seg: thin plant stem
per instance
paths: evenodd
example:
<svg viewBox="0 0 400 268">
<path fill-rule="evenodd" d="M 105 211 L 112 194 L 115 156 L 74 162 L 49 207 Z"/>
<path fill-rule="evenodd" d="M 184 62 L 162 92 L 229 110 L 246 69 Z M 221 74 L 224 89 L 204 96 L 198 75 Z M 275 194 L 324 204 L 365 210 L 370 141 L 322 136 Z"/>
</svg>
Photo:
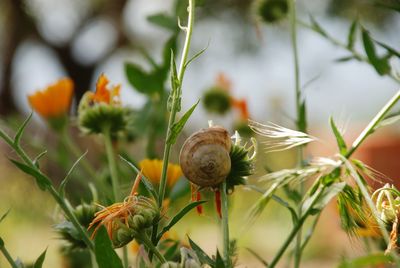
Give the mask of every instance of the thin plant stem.
<svg viewBox="0 0 400 268">
<path fill-rule="evenodd" d="M 226 181 L 225 181 L 221 184 L 220 188 L 222 211 L 222 217 L 221 224 L 223 235 L 223 250 L 224 254 L 225 262 L 228 268 L 232 267 L 231 261 L 230 258 L 230 251 L 229 246 L 230 248 L 229 227 L 228 206 L 228 199 L 226 191 Z"/>
<path fill-rule="evenodd" d="M 109 168 L 111 176 L 112 186 L 115 203 L 121 200 L 120 186 L 117 167 L 112 141 L 110 130 L 111 129 L 105 128 L 103 131 L 104 140 Z M 122 252 L 123 250 L 123 266 L 126 268 L 129 266 L 128 259 L 128 255 L 127 246 L 124 246 Z"/>
<path fill-rule="evenodd" d="M 62 141 L 67 149 L 72 153 L 74 157 L 78 158 L 82 156 L 83 153 L 77 145 L 71 139 L 67 128 L 66 128 L 62 131 L 61 135 Z M 88 175 L 91 176 L 93 180 L 97 180 L 97 176 L 96 172 L 92 166 L 87 160 L 86 158 L 83 158 L 81 162 L 82 166 Z"/>
<path fill-rule="evenodd" d="M 366 57 L 358 52 L 353 48 L 348 46 L 344 43 L 338 40 L 327 33 L 325 31 L 324 37 L 333 44 L 346 50 L 351 53 L 351 54 L 356 60 L 370 64 L 371 64 L 367 57 Z M 319 34 L 322 34 L 317 31 L 309 24 L 303 21 L 299 20 L 298 19 L 298 24 L 305 28 L 309 29 Z M 385 74 L 388 76 L 393 80 L 398 83 L 400 83 L 400 79 L 392 73 Z"/>
<path fill-rule="evenodd" d="M 178 75 L 179 86 L 177 91 L 173 97 L 172 104 L 168 125 L 166 138 L 171 135 L 171 130 L 172 126 L 175 122 L 179 106 L 180 99 L 184 73 L 188 57 L 192 34 L 194 19 L 195 0 L 189 0 L 188 15 L 188 24 L 185 29 L 186 33 L 186 36 L 181 59 Z M 163 167 L 162 172 L 159 189 L 159 197 L 158 204 L 161 208 L 164 198 L 167 179 L 167 171 L 170 153 L 170 151 L 172 144 L 166 143 L 163 156 Z"/>
<path fill-rule="evenodd" d="M 13 268 L 18 268 L 18 266 L 15 262 L 12 257 L 3 244 L 1 245 L 0 246 L 0 250 L 8 262 L 11 266 Z M 0 239 L 1 241 L 1 237 Z"/>
<path fill-rule="evenodd" d="M 184 74 L 188 57 L 192 34 L 194 21 L 195 0 L 189 0 L 188 11 L 188 22 L 187 27 L 183 28 L 186 32 L 186 36 L 185 40 L 177 79 L 178 79 L 179 86 L 172 97 L 172 101 L 171 110 L 169 117 L 167 131 L 166 140 L 171 135 L 171 131 L 172 127 L 176 120 L 176 115 L 179 109 L 181 92 Z M 159 192 L 158 206 L 162 208 L 167 180 L 167 172 L 171 148 L 172 144 L 166 142 L 163 155 L 163 161 L 162 174 L 160 179 Z M 156 246 L 158 242 L 157 241 L 158 223 L 153 226 L 152 234 L 151 238 L 154 246 Z M 153 256 L 150 253 L 149 257 Z"/>
<path fill-rule="evenodd" d="M 297 25 L 296 4 L 296 0 L 289 0 L 290 22 L 290 28 L 292 49 L 294 65 L 295 89 L 295 96 L 297 116 L 297 129 L 300 131 L 305 132 L 304 125 L 301 121 L 302 119 L 302 96 L 300 84 L 300 73 L 298 52 L 297 41 Z M 297 268 L 300 266 L 302 250 L 302 228 L 300 227 L 296 238 L 296 242 L 294 252 L 294 267 Z M 303 146 L 300 146 L 297 151 L 298 157 L 298 167 L 303 167 Z M 302 197 L 304 194 L 304 183 L 303 181 L 299 183 L 299 191 Z M 302 215 L 302 205 L 303 204 L 299 203 L 298 208 L 298 215 Z"/>
<path fill-rule="evenodd" d="M 115 202 L 121 201 L 120 200 L 120 188 L 118 175 L 115 158 L 112 142 L 110 130 L 108 129 L 104 129 L 103 133 L 106 152 L 109 168 L 111 177 L 113 193 Z"/>
<path fill-rule="evenodd" d="M 153 244 L 147 236 L 146 234 L 138 234 L 137 237 L 137 239 L 143 243 L 146 247 L 148 247 L 151 252 L 153 252 L 160 261 L 162 263 L 167 263 L 167 261 L 165 258 Z"/>
<path fill-rule="evenodd" d="M 50 185 L 46 188 L 52 196 L 55 201 L 56 201 L 67 217 L 71 222 L 80 234 L 83 240 L 90 250 L 94 251 L 94 246 L 87 233 L 77 219 L 65 201 L 54 187 L 53 185 Z M 0 136 L 10 147 L 14 149 L 17 154 L 28 166 L 36 171 L 44 177 L 50 181 L 50 179 L 35 165 L 31 159 L 26 153 L 18 144 L 14 144 L 13 139 L 0 129 Z"/>
</svg>

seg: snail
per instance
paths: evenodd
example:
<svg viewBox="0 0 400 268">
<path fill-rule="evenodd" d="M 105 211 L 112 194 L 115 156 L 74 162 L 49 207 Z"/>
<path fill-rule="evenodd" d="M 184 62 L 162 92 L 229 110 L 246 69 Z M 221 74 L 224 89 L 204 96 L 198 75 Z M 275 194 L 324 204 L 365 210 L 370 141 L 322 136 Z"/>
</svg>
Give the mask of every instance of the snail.
<svg viewBox="0 0 400 268">
<path fill-rule="evenodd" d="M 185 177 L 192 182 L 192 183 L 201 187 L 208 187 L 215 188 L 225 180 L 231 171 L 231 163 L 230 152 L 232 144 L 228 131 L 222 127 L 218 126 L 212 126 L 206 129 L 203 129 L 191 135 L 185 142 L 180 153 L 180 164 Z"/>
</svg>

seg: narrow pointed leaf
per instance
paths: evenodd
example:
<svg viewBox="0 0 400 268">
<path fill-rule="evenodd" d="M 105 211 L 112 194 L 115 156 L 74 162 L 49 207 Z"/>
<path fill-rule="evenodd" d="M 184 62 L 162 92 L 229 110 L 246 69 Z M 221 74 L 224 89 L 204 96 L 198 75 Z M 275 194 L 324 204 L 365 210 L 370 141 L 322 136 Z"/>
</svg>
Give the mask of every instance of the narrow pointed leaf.
<svg viewBox="0 0 400 268">
<path fill-rule="evenodd" d="M 11 210 L 11 208 L 7 210 L 6 213 L 3 214 L 0 218 L 0 223 L 5 219 Z"/>
<path fill-rule="evenodd" d="M 302 211 L 306 211 L 310 210 L 321 211 L 332 199 L 333 198 L 343 190 L 347 183 L 343 182 L 339 182 L 341 183 L 335 183 L 328 187 L 320 187 L 318 191 L 317 191 L 311 196 L 304 201 Z"/>
<path fill-rule="evenodd" d="M 378 45 L 386 49 L 390 54 L 395 56 L 399 58 L 400 58 L 400 52 L 389 46 L 381 42 L 374 40 Z"/>
<path fill-rule="evenodd" d="M 347 46 L 351 51 L 354 47 L 355 40 L 356 34 L 356 32 L 358 24 L 358 19 L 355 19 L 351 25 L 350 28 L 348 35 L 348 41 Z"/>
<path fill-rule="evenodd" d="M 157 237 L 158 240 L 160 240 L 163 234 L 170 230 L 173 226 L 177 223 L 189 212 L 194 208 L 206 202 L 207 201 L 195 201 L 197 202 L 192 202 L 187 205 L 174 216 L 171 220 L 160 232 Z"/>
<path fill-rule="evenodd" d="M 375 46 L 372 39 L 370 35 L 366 29 L 362 28 L 362 38 L 365 51 L 367 55 L 369 61 L 378 73 L 378 74 L 382 75 L 386 74 L 390 72 L 390 66 L 388 62 L 388 58 L 379 58 L 375 50 Z"/>
<path fill-rule="evenodd" d="M 208 48 L 210 43 L 208 42 L 207 46 L 203 49 L 198 52 L 185 63 L 184 68 L 186 69 L 188 65 L 204 53 Z"/>
<path fill-rule="evenodd" d="M 339 150 L 341 155 L 345 155 L 347 152 L 347 146 L 342 135 L 338 129 L 332 117 L 330 117 L 330 123 L 331 127 L 336 139 Z"/>
<path fill-rule="evenodd" d="M 170 134 L 167 139 L 167 144 L 173 144 L 175 143 L 178 136 L 180 134 L 186 123 L 197 106 L 200 100 L 198 100 L 182 117 L 180 120 L 172 125 Z"/>
<path fill-rule="evenodd" d="M 141 181 L 145 187 L 148 192 L 157 200 L 158 200 L 158 195 L 149 179 L 142 174 L 141 175 Z M 139 169 L 132 163 L 131 162 L 120 155 L 120 158 L 130 166 L 137 174 L 141 173 Z"/>
<path fill-rule="evenodd" d="M 72 166 L 68 172 L 65 177 L 60 184 L 59 191 L 59 193 L 62 195 L 60 196 L 64 196 L 64 193 L 66 185 L 70 176 L 74 170 L 75 168 L 81 160 L 85 157 L 88 152 L 87 150 L 86 152 L 79 157 Z"/>
<path fill-rule="evenodd" d="M 266 267 L 268 267 L 269 266 L 267 261 L 266 261 L 258 254 L 250 248 L 246 248 L 252 255 Z"/>
<path fill-rule="evenodd" d="M 121 260 L 116 253 L 112 246 L 112 244 L 105 228 L 101 227 L 97 233 L 94 242 L 95 240 L 95 255 L 99 268 L 123 268 L 123 266 Z"/>
<path fill-rule="evenodd" d="M 317 32 L 323 36 L 326 37 L 328 37 L 328 34 L 326 32 L 319 24 L 312 15 L 311 17 L 310 15 L 310 18 L 313 30 Z"/>
<path fill-rule="evenodd" d="M 33 160 L 33 164 L 37 167 L 39 168 L 40 167 L 39 162 L 40 159 L 47 154 L 47 150 L 44 151 L 34 158 L 36 159 Z"/>
<path fill-rule="evenodd" d="M 215 264 L 214 260 L 211 259 L 197 244 L 188 237 L 189 243 L 191 247 L 195 252 L 197 256 L 202 264 L 207 264 L 213 268 L 215 268 Z"/>
<path fill-rule="evenodd" d="M 19 128 L 15 136 L 14 140 L 14 144 L 18 146 L 19 146 L 20 142 L 21 139 L 25 129 L 27 125 L 31 119 L 33 115 L 33 110 L 30 114 Z"/>
<path fill-rule="evenodd" d="M 334 61 L 339 63 L 344 62 L 345 62 L 355 59 L 357 59 L 353 56 L 344 56 L 346 57 L 342 57 L 334 60 Z"/>
<path fill-rule="evenodd" d="M 36 170 L 25 164 L 12 159 L 9 160 L 15 165 L 22 171 L 27 174 L 32 176 L 35 178 L 38 185 L 40 189 L 44 191 L 45 190 L 50 186 L 51 186 L 51 183 L 49 179 L 41 173 Z"/>
<path fill-rule="evenodd" d="M 215 268 L 225 268 L 225 264 L 223 259 L 221 255 L 217 249 L 217 254 L 215 264 Z"/>
<path fill-rule="evenodd" d="M 35 262 L 33 266 L 33 268 L 42 268 L 45 258 L 47 250 L 47 248 L 38 258 Z"/>
</svg>

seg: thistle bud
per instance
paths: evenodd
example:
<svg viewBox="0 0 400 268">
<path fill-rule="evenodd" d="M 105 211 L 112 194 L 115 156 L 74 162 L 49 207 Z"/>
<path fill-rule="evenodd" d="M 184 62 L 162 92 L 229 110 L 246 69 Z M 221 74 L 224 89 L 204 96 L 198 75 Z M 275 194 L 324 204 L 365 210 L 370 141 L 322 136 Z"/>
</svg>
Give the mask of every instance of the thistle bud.
<svg viewBox="0 0 400 268">
<path fill-rule="evenodd" d="M 266 23 L 273 23 L 278 21 L 286 17 L 289 8 L 288 5 L 288 1 L 286 0 L 258 0 L 260 1 L 256 1 L 256 10 L 257 14 L 260 18 L 260 19 Z"/>
<path fill-rule="evenodd" d="M 203 103 L 204 107 L 208 112 L 212 113 L 216 113 L 222 115 L 229 111 L 231 108 L 231 101 L 229 93 L 225 89 L 218 87 L 211 87 L 211 88 L 205 91 L 202 100 L 203 98 Z"/>
</svg>

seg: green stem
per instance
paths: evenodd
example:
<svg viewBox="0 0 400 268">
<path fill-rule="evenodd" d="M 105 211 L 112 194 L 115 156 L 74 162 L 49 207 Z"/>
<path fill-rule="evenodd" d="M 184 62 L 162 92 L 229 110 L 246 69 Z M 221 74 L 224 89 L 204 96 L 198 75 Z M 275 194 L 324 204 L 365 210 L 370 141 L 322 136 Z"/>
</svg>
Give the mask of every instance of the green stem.
<svg viewBox="0 0 400 268">
<path fill-rule="evenodd" d="M 372 133 L 373 133 L 378 124 L 383 120 L 386 115 L 397 102 L 399 101 L 400 97 L 400 89 L 385 105 L 376 115 L 367 126 L 356 139 L 347 153 L 346 152 L 345 158 L 349 158 L 357 149 L 364 140 Z"/>
<path fill-rule="evenodd" d="M 160 261 L 162 263 L 167 263 L 167 261 L 164 257 L 159 251 L 153 244 L 146 235 L 147 234 L 139 234 L 138 236 L 137 234 L 137 239 L 143 243 L 144 245 L 150 249 L 150 251 L 154 253 Z"/>
<path fill-rule="evenodd" d="M 305 125 L 302 121 L 303 120 L 302 115 L 302 96 L 300 84 L 300 73 L 298 52 L 297 41 L 297 29 L 296 0 L 289 0 L 290 20 L 290 26 L 292 49 L 294 64 L 295 88 L 295 96 L 297 116 L 297 128 L 299 131 L 306 132 Z M 296 243 L 294 251 L 294 267 L 297 268 L 300 266 L 302 251 L 302 229 L 300 226 L 296 239 Z M 298 154 L 298 167 L 303 167 L 303 147 L 299 146 L 297 154 Z M 302 181 L 299 185 L 299 191 L 302 197 L 304 194 L 304 182 Z M 298 206 L 298 215 L 302 215 L 302 205 L 301 202 Z"/>
<path fill-rule="evenodd" d="M 117 169 L 116 164 L 114 152 L 112 142 L 111 134 L 109 129 L 104 129 L 103 133 L 104 137 L 104 141 L 105 145 L 107 158 L 111 177 L 113 193 L 115 202 L 121 201 L 120 200 L 120 188 Z"/>
<path fill-rule="evenodd" d="M 67 217 L 71 222 L 80 234 L 82 236 L 83 240 L 90 250 L 94 251 L 94 246 L 87 233 L 77 219 L 65 201 L 56 190 L 52 184 L 46 188 L 61 208 Z M 44 174 L 42 172 L 33 162 L 23 149 L 19 145 L 15 144 L 13 140 L 4 132 L 0 128 L 0 137 L 12 148 L 13 148 L 20 158 L 31 168 L 35 170 L 50 181 L 50 179 Z"/>
<path fill-rule="evenodd" d="M 178 81 L 179 85 L 177 90 L 173 92 L 171 110 L 168 123 L 166 139 L 171 135 L 171 131 L 172 127 L 175 122 L 177 113 L 180 106 L 180 101 L 182 85 L 183 81 L 184 73 L 186 66 L 191 40 L 193 28 L 194 20 L 195 0 L 189 0 L 188 13 L 188 24 L 186 28 L 186 36 L 181 59 L 178 76 Z M 166 142 L 163 155 L 163 164 L 162 173 L 160 181 L 159 192 L 158 206 L 162 208 L 164 198 L 167 179 L 167 171 L 169 160 L 170 152 L 172 144 Z M 157 240 L 158 224 L 153 226 L 152 235 L 152 241 L 155 246 L 157 245 Z"/>
<path fill-rule="evenodd" d="M 122 197 L 121 197 L 119 180 L 117 166 L 115 159 L 115 156 L 112 141 L 110 130 L 109 128 L 105 128 L 103 131 L 105 145 L 107 158 L 111 177 L 113 192 L 115 202 L 121 201 Z M 127 248 L 125 245 L 123 248 L 123 265 L 125 268 L 129 267 L 128 260 L 128 253 Z"/>
<path fill-rule="evenodd" d="M 13 259 L 10 254 L 7 250 L 4 245 L 1 245 L 0 248 L 0 250 L 11 266 L 13 268 L 18 268 L 18 266 Z M 4 242 L 1 239 L 0 237 L 1 242 Z"/>
<path fill-rule="evenodd" d="M 228 198 L 226 192 L 226 183 L 225 181 L 221 184 L 220 188 L 222 211 L 222 218 L 221 223 L 223 234 L 223 249 L 225 260 L 225 262 L 228 268 L 232 267 L 231 261 L 230 258 L 230 253 L 229 245 L 230 247 L 229 231 L 229 227 L 228 206 Z"/>
<path fill-rule="evenodd" d="M 293 240 L 298 234 L 298 233 L 301 229 L 305 221 L 310 214 L 311 211 L 314 204 L 319 198 L 319 196 L 317 196 L 309 207 L 309 208 L 304 214 L 296 223 L 289 235 L 286 239 L 284 243 L 281 247 L 276 255 L 269 265 L 268 268 L 272 268 L 276 266 L 282 256 Z M 323 186 L 320 191 L 319 195 L 321 195 L 324 191 L 326 186 Z"/>
<path fill-rule="evenodd" d="M 351 53 L 352 56 L 359 61 L 371 64 L 367 57 L 359 53 L 353 48 L 350 47 L 326 33 L 322 35 L 322 34 L 317 31 L 314 27 L 303 21 L 297 20 L 298 24 L 319 34 L 326 38 L 329 41 L 333 44 L 346 50 Z M 398 83 L 400 83 L 400 79 L 391 73 L 385 74 L 388 76 L 393 80 Z"/>
</svg>

